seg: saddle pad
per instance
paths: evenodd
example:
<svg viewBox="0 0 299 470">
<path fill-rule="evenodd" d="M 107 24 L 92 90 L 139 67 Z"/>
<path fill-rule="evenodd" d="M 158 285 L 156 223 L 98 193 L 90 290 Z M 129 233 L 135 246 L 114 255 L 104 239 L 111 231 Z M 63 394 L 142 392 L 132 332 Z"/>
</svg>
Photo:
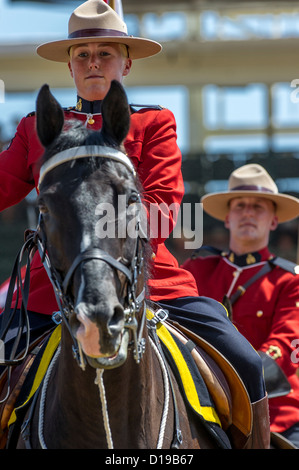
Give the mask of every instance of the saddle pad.
<svg viewBox="0 0 299 470">
<path fill-rule="evenodd" d="M 166 328 L 188 348 L 200 374 L 203 379 L 212 398 L 219 418 L 221 422 L 222 427 L 225 431 L 232 425 L 232 398 L 229 386 L 224 375 L 216 362 L 197 345 L 179 330 L 179 328 L 172 322 L 166 321 L 165 324 Z"/>
<path fill-rule="evenodd" d="M 36 358 L 37 364 L 33 365 L 34 373 L 29 373 L 29 377 L 26 380 L 24 386 L 19 397 L 14 410 L 11 415 L 8 425 L 9 427 L 16 422 L 18 413 L 24 408 L 25 410 L 27 405 L 38 389 L 45 375 L 52 358 L 60 342 L 61 338 L 61 325 L 58 325 L 53 332 L 49 338 L 43 350 L 40 355 Z"/>
<path fill-rule="evenodd" d="M 215 441 L 220 448 L 231 448 L 231 444 L 226 434 L 223 429 L 212 398 L 195 362 L 188 347 L 174 335 L 170 333 L 168 329 L 159 321 L 156 326 L 156 333 L 161 343 L 164 354 L 176 378 L 179 385 L 186 404 L 189 408 L 197 417 L 203 426 Z M 147 319 L 149 320 L 154 317 L 153 313 L 147 309 Z"/>
<path fill-rule="evenodd" d="M 157 323 L 156 332 L 162 344 L 164 352 L 178 379 L 187 400 L 192 409 L 198 414 L 203 417 L 205 421 L 216 423 L 221 427 L 221 423 L 207 388 L 196 366 L 188 348 L 177 338 L 169 332 L 169 331 L 161 322 Z M 149 320 L 154 317 L 153 313 L 147 309 L 147 317 Z"/>
</svg>

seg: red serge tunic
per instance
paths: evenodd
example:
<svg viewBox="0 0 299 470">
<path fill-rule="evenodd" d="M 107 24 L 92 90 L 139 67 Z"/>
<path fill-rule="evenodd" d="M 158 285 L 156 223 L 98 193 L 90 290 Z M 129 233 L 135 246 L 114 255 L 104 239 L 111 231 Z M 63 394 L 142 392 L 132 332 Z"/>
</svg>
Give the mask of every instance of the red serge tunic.
<svg viewBox="0 0 299 470">
<path fill-rule="evenodd" d="M 267 352 L 283 370 L 289 380 L 292 390 L 287 396 L 269 399 L 271 430 L 277 432 L 281 432 L 289 428 L 299 421 L 299 379 L 298 375 L 299 351 L 299 277 L 277 266 L 274 269 L 249 286 L 245 293 L 233 304 L 233 322 L 239 331 L 243 334 L 256 350 Z M 229 296 L 235 292 L 238 286 L 243 286 L 263 265 L 271 256 L 270 251 L 266 248 L 259 252 L 260 258 L 259 262 L 239 267 L 224 256 L 213 256 L 201 257 L 187 260 L 182 266 L 191 272 L 196 279 L 199 295 L 205 295 L 213 298 L 221 302 L 225 294 Z M 248 257 L 251 263 L 253 261 L 252 257 Z"/>
<path fill-rule="evenodd" d="M 136 168 L 144 189 L 143 200 L 145 204 L 166 204 L 181 203 L 184 189 L 181 171 L 181 154 L 176 142 L 176 123 L 173 115 L 168 109 L 144 108 L 131 114 L 131 124 L 129 133 L 125 142 L 126 150 Z M 36 133 L 35 115 L 29 115 L 21 120 L 16 133 L 8 148 L 0 154 L 0 211 L 21 201 L 38 183 L 38 171 L 35 164 L 44 152 Z M 197 296 L 197 289 L 192 274 L 179 267 L 176 260 L 165 247 L 163 238 L 156 238 L 154 249 L 156 253 L 152 278 L 149 282 L 151 300 L 156 301 L 188 296 Z M 58 309 L 52 286 L 42 265 L 39 255 L 35 254 L 31 267 L 30 294 L 28 304 L 28 310 L 45 314 L 51 314 Z M 86 123 L 89 115 L 70 109 L 65 111 L 65 121 L 75 119 Z M 87 124 L 87 127 L 97 130 L 101 128 L 102 120 L 101 114 L 93 114 L 93 124 Z M 169 220 L 170 232 L 173 228 L 175 221 L 170 214 Z"/>
</svg>

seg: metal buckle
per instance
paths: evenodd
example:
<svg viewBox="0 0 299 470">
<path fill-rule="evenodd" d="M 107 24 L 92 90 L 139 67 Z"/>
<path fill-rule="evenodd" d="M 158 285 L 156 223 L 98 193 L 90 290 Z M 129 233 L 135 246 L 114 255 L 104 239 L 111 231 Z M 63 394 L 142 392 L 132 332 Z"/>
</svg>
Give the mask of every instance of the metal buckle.
<svg viewBox="0 0 299 470">
<path fill-rule="evenodd" d="M 142 357 L 145 351 L 146 343 L 145 339 L 143 338 L 142 338 L 138 341 L 137 342 L 137 349 L 134 349 L 133 356 L 134 354 L 134 358 L 137 364 L 139 364 Z"/>
<path fill-rule="evenodd" d="M 60 311 L 57 311 L 52 314 L 52 319 L 55 324 L 58 325 L 62 322 L 62 316 Z"/>
<path fill-rule="evenodd" d="M 157 323 L 163 323 L 168 318 L 169 314 L 168 310 L 165 310 L 161 308 L 154 313 L 154 317 L 152 319 L 148 320 L 148 327 L 154 329 L 156 328 Z"/>
</svg>

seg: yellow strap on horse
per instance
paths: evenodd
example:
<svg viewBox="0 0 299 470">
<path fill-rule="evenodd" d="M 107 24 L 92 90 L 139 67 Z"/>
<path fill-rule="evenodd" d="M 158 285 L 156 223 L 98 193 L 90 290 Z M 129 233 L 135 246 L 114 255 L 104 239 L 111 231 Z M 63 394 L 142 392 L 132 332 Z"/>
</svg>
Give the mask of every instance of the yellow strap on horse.
<svg viewBox="0 0 299 470">
<path fill-rule="evenodd" d="M 9 421 L 8 426 L 12 425 L 16 420 L 16 411 L 26 405 L 37 390 L 45 375 L 51 360 L 56 350 L 59 345 L 61 338 L 61 325 L 58 325 L 53 332 L 50 337 L 44 352 L 40 363 L 30 392 L 25 402 L 13 411 Z"/>
<path fill-rule="evenodd" d="M 220 420 L 214 408 L 210 406 L 201 406 L 195 384 L 189 369 L 183 356 L 172 336 L 167 329 L 161 322 L 157 322 L 156 331 L 159 338 L 167 348 L 171 354 L 178 370 L 186 396 L 193 409 L 207 421 L 216 423 L 221 426 Z M 148 320 L 152 319 L 155 315 L 148 309 L 146 313 Z"/>
</svg>

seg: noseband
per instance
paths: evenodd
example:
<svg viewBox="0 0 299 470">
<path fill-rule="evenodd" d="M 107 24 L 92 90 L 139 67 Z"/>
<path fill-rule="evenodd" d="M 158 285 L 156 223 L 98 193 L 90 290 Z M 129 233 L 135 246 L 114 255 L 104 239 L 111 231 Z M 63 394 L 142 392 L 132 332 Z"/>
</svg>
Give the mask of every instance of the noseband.
<svg viewBox="0 0 299 470">
<path fill-rule="evenodd" d="M 134 358 L 138 364 L 143 354 L 145 342 L 143 338 L 141 337 L 146 318 L 146 309 L 144 300 L 145 294 L 145 287 L 137 297 L 136 291 L 137 283 L 143 264 L 143 258 L 141 253 L 139 253 L 139 242 L 141 237 L 137 233 L 139 229 L 140 220 L 137 220 L 136 229 L 136 237 L 135 252 L 130 267 L 126 266 L 119 260 L 112 257 L 109 253 L 97 248 L 87 250 L 77 255 L 63 280 L 59 273 L 54 269 L 46 252 L 46 237 L 43 228 L 43 222 L 41 213 L 39 217 L 37 244 L 40 255 L 46 271 L 53 286 L 59 308 L 59 312 L 54 313 L 53 320 L 59 324 L 62 319 L 67 326 L 74 342 L 73 351 L 75 357 L 79 363 L 82 361 L 77 341 L 74 337 L 68 322 L 71 313 L 74 313 L 74 308 L 68 294 L 68 287 L 76 269 L 84 262 L 88 260 L 95 259 L 103 261 L 115 270 L 124 274 L 127 282 L 127 291 L 126 308 L 124 309 L 125 319 L 125 323 L 124 327 L 131 330 L 133 335 L 134 351 Z M 84 146 L 67 149 L 55 155 L 45 162 L 40 171 L 39 186 L 47 173 L 61 164 L 76 159 L 95 157 L 108 158 L 124 164 L 129 171 L 136 177 L 136 172 L 129 158 L 123 153 L 115 149 L 102 146 Z M 143 314 L 139 330 L 139 334 L 137 334 L 138 325 L 136 317 L 136 313 L 140 310 L 143 302 Z"/>
</svg>

